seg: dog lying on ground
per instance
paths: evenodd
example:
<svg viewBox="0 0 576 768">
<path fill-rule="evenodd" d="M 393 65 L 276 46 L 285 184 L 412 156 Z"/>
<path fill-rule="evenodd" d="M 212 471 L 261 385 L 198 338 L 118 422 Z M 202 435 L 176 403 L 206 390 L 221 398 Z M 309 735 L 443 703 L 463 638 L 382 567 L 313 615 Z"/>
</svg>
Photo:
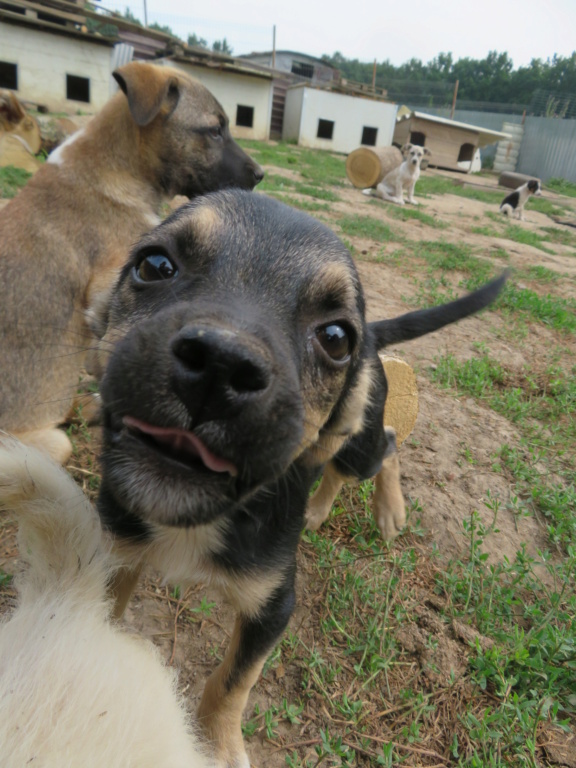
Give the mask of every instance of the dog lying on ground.
<svg viewBox="0 0 576 768">
<path fill-rule="evenodd" d="M 500 206 L 500 212 L 511 217 L 515 214 L 518 219 L 524 221 L 524 207 L 531 195 L 541 196 L 541 186 L 538 180 L 532 179 L 522 185 L 505 197 Z"/>
<path fill-rule="evenodd" d="M 152 645 L 121 630 L 109 622 L 111 604 L 106 595 L 107 584 L 115 566 L 97 514 L 74 482 L 43 453 L 5 436 L 0 436 L 0 508 L 10 509 L 18 514 L 20 553 L 28 568 L 17 578 L 18 600 L 15 609 L 0 621 L 0 739 L 3 768 L 22 768 L 31 764 L 49 768 L 206 768 L 210 765 L 191 730 L 189 719 L 175 689 L 175 674 L 163 665 Z"/>
<path fill-rule="evenodd" d="M 420 168 L 423 157 L 432 155 L 429 149 L 408 143 L 402 147 L 402 153 L 405 158 L 401 165 L 389 172 L 375 188 L 364 189 L 362 194 L 379 197 L 384 200 L 404 205 L 404 190 L 407 190 L 407 202 L 418 206 L 418 202 L 414 197 L 414 191 L 416 183 L 420 176 Z"/>
<path fill-rule="evenodd" d="M 116 536 L 118 555 L 128 568 L 115 585 L 119 613 L 127 600 L 140 568 L 148 562 L 177 584 L 201 581 L 218 587 L 238 613 L 225 660 L 208 679 L 199 709 L 199 723 L 213 746 L 218 766 L 241 768 L 249 766 L 241 735 L 241 714 L 268 655 L 283 633 L 294 607 L 295 558 L 310 488 L 325 466 L 335 455 L 349 476 L 368 477 L 377 473 L 385 459 L 386 486 L 400 487 L 394 448 L 381 424 L 387 386 L 377 351 L 390 343 L 420 336 L 487 306 L 500 291 L 504 277 L 447 306 L 410 313 L 401 318 L 366 324 L 362 286 L 350 255 L 338 238 L 321 223 L 272 199 L 235 190 L 211 194 L 186 205 L 141 239 L 124 267 L 103 321 L 107 329 L 99 345 L 100 363 L 106 370 L 101 385 L 104 424 L 103 471 L 98 507 L 105 526 Z"/>
<path fill-rule="evenodd" d="M 0 212 L 0 356 L 3 370 L 0 382 L 0 428 L 18 435 L 26 443 L 40 447 L 62 463 L 72 451 L 66 433 L 55 428 L 74 415 L 79 379 L 92 339 L 90 320 L 94 308 L 104 301 L 133 242 L 158 222 L 160 205 L 178 193 L 191 197 L 228 186 L 251 189 L 264 177 L 261 168 L 232 140 L 223 108 L 204 86 L 176 69 L 136 62 L 125 65 L 113 73 L 121 89 L 92 121 L 60 146 L 18 196 Z M 90 417 L 91 411 L 87 404 L 84 416 Z"/>
</svg>

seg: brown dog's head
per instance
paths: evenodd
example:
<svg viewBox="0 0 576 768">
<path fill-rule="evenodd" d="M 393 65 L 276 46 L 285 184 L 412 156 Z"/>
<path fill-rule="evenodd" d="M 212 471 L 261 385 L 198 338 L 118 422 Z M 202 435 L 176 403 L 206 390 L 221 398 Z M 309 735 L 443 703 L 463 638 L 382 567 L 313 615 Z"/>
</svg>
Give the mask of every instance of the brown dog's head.
<svg viewBox="0 0 576 768">
<path fill-rule="evenodd" d="M 140 150 L 143 162 L 149 166 L 149 172 L 157 176 L 164 193 L 170 196 L 180 194 L 192 197 L 227 187 L 251 189 L 262 180 L 264 173 L 259 165 L 247 155 L 231 137 L 228 118 L 221 105 L 203 85 L 178 69 L 139 62 L 132 62 L 114 70 L 113 75 L 127 99 L 132 118 L 139 128 L 141 137 Z"/>
<path fill-rule="evenodd" d="M 269 198 L 236 190 L 212 194 L 186 205 L 140 241 L 124 269 L 109 308 L 108 329 L 100 346 L 109 359 L 101 390 L 104 405 L 106 444 L 103 460 L 105 484 L 119 504 L 148 520 L 173 525 L 190 525 L 209 521 L 284 474 L 294 461 L 318 466 L 327 460 L 360 425 L 370 379 L 364 357 L 364 301 L 358 277 L 348 251 L 331 231 L 311 218 Z"/>
</svg>

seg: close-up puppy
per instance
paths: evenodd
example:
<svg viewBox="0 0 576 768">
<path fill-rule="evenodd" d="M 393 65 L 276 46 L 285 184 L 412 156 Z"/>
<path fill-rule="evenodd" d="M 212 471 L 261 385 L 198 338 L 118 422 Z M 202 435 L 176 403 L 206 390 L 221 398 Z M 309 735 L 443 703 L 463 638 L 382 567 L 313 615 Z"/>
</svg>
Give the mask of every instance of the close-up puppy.
<svg viewBox="0 0 576 768">
<path fill-rule="evenodd" d="M 363 291 L 351 255 L 333 232 L 317 221 L 274 200 L 237 190 L 214 193 L 184 206 L 139 241 L 122 271 L 102 324 L 106 329 L 99 345 L 104 426 L 103 471 L 98 508 L 105 526 L 117 539 L 116 551 L 128 569 L 114 586 L 120 612 L 143 564 L 153 564 L 168 580 L 180 584 L 200 581 L 218 587 L 238 613 L 225 659 L 208 680 L 199 708 L 199 721 L 221 768 L 248 768 L 241 732 L 241 714 L 266 658 L 284 631 L 294 607 L 296 554 L 311 485 L 334 456 L 352 477 L 372 477 L 395 451 L 381 423 L 387 385 L 377 353 L 383 346 L 430 332 L 487 306 L 502 288 L 504 277 L 450 304 L 375 323 L 366 323 Z M 400 484 L 397 472 L 387 469 L 386 482 Z"/>
<path fill-rule="evenodd" d="M 62 464 L 72 451 L 68 436 L 56 427 L 74 417 L 78 404 L 84 405 L 83 417 L 90 419 L 98 409 L 97 398 L 78 397 L 78 386 L 93 337 L 91 327 L 94 310 L 105 301 L 133 242 L 158 223 L 161 205 L 179 193 L 190 197 L 230 186 L 252 189 L 264 176 L 262 169 L 231 138 L 227 116 L 219 103 L 205 87 L 178 69 L 133 61 L 112 73 L 121 89 L 89 123 L 55 150 L 19 194 L 0 213 L 0 357 L 3 366 L 0 381 L 0 428 L 18 435 L 25 443 L 41 447 Z"/>
<path fill-rule="evenodd" d="M 528 200 L 531 195 L 541 196 L 541 186 L 539 180 L 533 179 L 522 185 L 505 197 L 500 206 L 500 212 L 511 217 L 515 216 L 520 220 L 524 221 L 524 208 Z"/>
<path fill-rule="evenodd" d="M 408 143 L 401 148 L 404 160 L 399 166 L 388 173 L 376 187 L 362 190 L 364 195 L 377 197 L 384 200 L 404 205 L 404 189 L 407 193 L 407 201 L 415 206 L 419 204 L 414 195 L 415 186 L 420 176 L 420 170 L 423 159 L 430 156 L 431 152 L 429 149 Z"/>
<path fill-rule="evenodd" d="M 16 578 L 17 606 L 0 619 L 0 762 L 3 768 L 23 768 L 34 764 L 46 768 L 207 768 L 211 765 L 192 730 L 191 721 L 177 692 L 175 671 L 164 666 L 152 644 L 110 623 L 111 604 L 106 587 L 117 566 L 96 512 L 72 479 L 43 453 L 0 434 L 0 510 L 13 512 L 18 519 L 20 554 L 26 569 Z"/>
</svg>

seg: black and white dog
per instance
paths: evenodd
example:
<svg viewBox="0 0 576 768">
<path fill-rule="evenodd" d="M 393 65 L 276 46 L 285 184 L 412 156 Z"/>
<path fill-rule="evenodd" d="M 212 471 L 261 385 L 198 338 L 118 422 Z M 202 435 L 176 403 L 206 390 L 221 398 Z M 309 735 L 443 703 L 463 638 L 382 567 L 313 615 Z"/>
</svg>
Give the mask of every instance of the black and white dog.
<svg viewBox="0 0 576 768">
<path fill-rule="evenodd" d="M 515 213 L 519 220 L 524 220 L 524 207 L 530 195 L 541 196 L 541 187 L 540 180 L 532 179 L 521 186 L 505 197 L 500 206 L 500 212 L 506 215 L 513 216 Z"/>
</svg>

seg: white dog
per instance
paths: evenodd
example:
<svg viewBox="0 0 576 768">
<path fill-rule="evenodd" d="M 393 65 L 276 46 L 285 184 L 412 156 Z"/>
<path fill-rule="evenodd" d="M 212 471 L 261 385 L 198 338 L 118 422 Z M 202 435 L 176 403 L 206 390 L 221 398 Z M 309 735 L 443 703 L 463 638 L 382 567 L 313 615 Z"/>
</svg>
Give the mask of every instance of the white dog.
<svg viewBox="0 0 576 768">
<path fill-rule="evenodd" d="M 405 204 L 403 193 L 405 188 L 407 192 L 407 201 L 412 204 L 419 205 L 414 196 L 415 185 L 420 176 L 420 167 L 424 156 L 431 156 L 431 151 L 426 148 L 408 143 L 402 147 L 402 153 L 405 159 L 398 167 L 389 172 L 375 188 L 364 189 L 362 194 L 379 197 L 384 200 L 403 205 Z"/>
<path fill-rule="evenodd" d="M 85 496 L 63 470 L 40 452 L 0 434 L 0 507 L 18 513 L 21 556 L 28 568 L 17 579 L 18 605 L 0 624 L 0 760 L 2 768 L 21 768 L 30 765 L 46 768 L 206 768 L 211 764 L 198 747 L 185 710 L 175 691 L 175 673 L 163 665 L 151 644 L 118 628 L 109 622 L 110 605 L 106 598 L 106 586 L 115 569 L 98 517 Z"/>
<path fill-rule="evenodd" d="M 505 197 L 500 206 L 500 212 L 511 217 L 515 214 L 519 220 L 524 221 L 524 207 L 530 196 L 530 195 L 541 196 L 541 186 L 539 180 L 533 179 L 522 185 Z"/>
</svg>

